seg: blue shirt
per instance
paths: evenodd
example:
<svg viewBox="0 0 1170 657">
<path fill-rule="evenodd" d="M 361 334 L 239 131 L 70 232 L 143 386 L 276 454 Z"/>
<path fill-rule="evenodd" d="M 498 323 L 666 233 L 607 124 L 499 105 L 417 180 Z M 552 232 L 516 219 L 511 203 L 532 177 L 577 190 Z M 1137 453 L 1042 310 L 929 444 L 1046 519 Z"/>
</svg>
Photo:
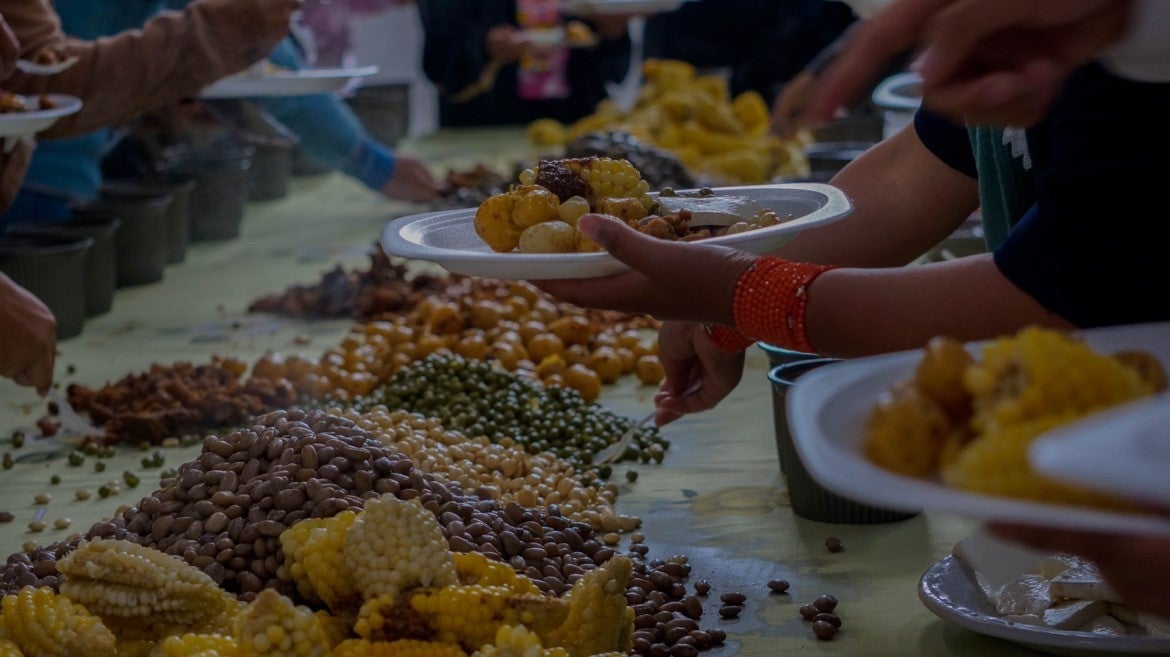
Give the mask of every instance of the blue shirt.
<svg viewBox="0 0 1170 657">
<path fill-rule="evenodd" d="M 359 119 L 341 99 L 331 93 L 254 99 L 299 137 L 301 149 L 319 163 L 354 177 L 373 190 L 381 190 L 392 177 L 396 163 L 392 149 L 373 138 L 362 126 Z M 116 130 L 106 128 L 83 136 L 40 142 L 35 150 L 20 194 L 4 217 L 4 221 L 57 220 L 67 218 L 69 201 L 97 198 L 102 180 L 101 157 L 119 140 Z M 170 7 L 180 9 L 188 3 L 181 0 L 57 0 L 55 4 L 65 34 L 90 40 L 139 27 L 160 10 Z M 280 43 L 270 56 L 270 62 L 286 68 L 304 68 L 304 62 L 300 51 L 291 36 Z"/>
</svg>

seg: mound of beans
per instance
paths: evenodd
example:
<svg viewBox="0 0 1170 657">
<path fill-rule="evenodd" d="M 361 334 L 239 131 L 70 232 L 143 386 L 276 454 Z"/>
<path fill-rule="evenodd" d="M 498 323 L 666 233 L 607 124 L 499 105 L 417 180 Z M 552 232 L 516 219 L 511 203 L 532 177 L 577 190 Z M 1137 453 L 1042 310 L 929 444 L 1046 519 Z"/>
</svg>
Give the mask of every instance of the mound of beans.
<svg viewBox="0 0 1170 657">
<path fill-rule="evenodd" d="M 599 485 L 599 479 L 590 471 L 579 475 L 572 465 L 548 452 L 529 454 L 519 446 L 493 443 L 483 436 L 471 438 L 442 426 L 440 420 L 401 410 L 391 411 L 379 406 L 364 413 L 353 410 L 330 409 L 331 412 L 352 420 L 387 445 L 405 454 L 423 471 L 458 484 L 465 490 L 482 490 L 500 502 L 516 501 L 525 507 L 558 505 L 562 514 L 572 519 L 587 522 L 596 530 L 606 532 L 631 531 L 641 524 L 639 518 L 615 513 L 613 506 L 618 490 L 615 484 Z"/>
<path fill-rule="evenodd" d="M 507 562 L 533 579 L 543 591 L 561 595 L 585 572 L 608 560 L 615 552 L 594 535 L 590 525 L 563 517 L 558 507 L 526 508 L 514 502 L 502 505 L 483 490 L 467 496 L 457 484 L 443 482 L 417 468 L 408 457 L 384 445 L 350 420 L 316 410 L 274 412 L 257 418 L 252 426 L 221 436 L 206 436 L 201 456 L 179 467 L 176 477 L 164 480 L 160 489 L 111 522 L 97 525 L 91 534 L 119 535 L 179 557 L 199 568 L 227 590 L 249 596 L 269 586 L 291 596 L 296 589 L 278 576 L 284 557 L 277 537 L 291 524 L 305 518 L 330 516 L 362 505 L 364 499 L 389 492 L 403 499 L 417 498 L 438 517 L 453 551 L 478 551 Z"/>
<path fill-rule="evenodd" d="M 630 421 L 585 400 L 573 390 L 556 386 L 546 387 L 498 368 L 487 362 L 470 360 L 449 354 L 435 354 L 396 373 L 386 384 L 367 397 L 355 401 L 355 408 L 367 409 L 379 404 L 391 409 L 403 409 L 439 419 L 444 427 L 472 436 L 485 436 L 493 442 L 509 440 L 533 454 L 549 451 L 580 470 L 592 469 L 592 455 L 610 444 L 629 428 Z M 661 462 L 669 443 L 660 436 L 656 427 L 639 428 L 622 459 Z M 608 477 L 608 468 L 599 471 Z"/>
</svg>

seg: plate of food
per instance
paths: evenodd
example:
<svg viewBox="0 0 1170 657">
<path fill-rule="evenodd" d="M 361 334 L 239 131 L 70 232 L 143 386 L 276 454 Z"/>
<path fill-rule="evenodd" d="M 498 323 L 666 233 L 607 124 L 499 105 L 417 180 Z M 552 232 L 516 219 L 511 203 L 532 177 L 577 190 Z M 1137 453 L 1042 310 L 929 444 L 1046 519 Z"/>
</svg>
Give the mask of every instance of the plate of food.
<svg viewBox="0 0 1170 657">
<path fill-rule="evenodd" d="M 813 478 L 839 495 L 888 508 L 940 510 L 974 518 L 1019 522 L 1041 526 L 1127 534 L 1170 535 L 1170 517 L 1140 502 L 1041 475 L 1029 462 L 1028 447 L 1040 437 L 1078 419 L 1158 393 L 1170 368 L 1170 322 L 1093 329 L 1074 334 L 1031 327 L 997 340 L 964 345 L 939 338 L 920 350 L 843 361 L 803 375 L 787 396 L 788 415 L 797 452 Z"/>
<path fill-rule="evenodd" d="M 81 109 L 82 101 L 76 97 L 60 94 L 31 95 L 27 96 L 0 91 L 0 137 L 9 138 L 31 136 L 53 125 L 58 119 L 75 113 Z"/>
<path fill-rule="evenodd" d="M 801 183 L 730 187 L 690 191 L 651 193 L 629 162 L 592 157 L 542 162 L 537 171 L 527 170 L 520 175 L 521 184 L 483 201 L 478 207 L 413 215 L 391 221 L 382 232 L 382 246 L 389 255 L 435 262 L 454 273 L 493 278 L 530 280 L 604 277 L 629 268 L 575 231 L 575 220 L 588 211 L 613 215 L 640 231 L 666 239 L 699 239 L 756 253 L 770 253 L 802 231 L 834 222 L 848 215 L 853 206 L 843 192 L 827 184 Z"/>
<path fill-rule="evenodd" d="M 562 0 L 561 9 L 564 13 L 581 16 L 598 15 L 647 15 L 657 13 L 662 13 L 677 10 L 686 0 Z"/>
<path fill-rule="evenodd" d="M 1056 554 L 1037 554 L 1034 561 L 1014 559 L 993 545 L 981 545 L 977 536 L 962 540 L 951 553 L 928 568 L 921 577 L 918 592 L 919 599 L 931 612 L 943 619 L 967 630 L 1017 643 L 1038 651 L 1068 657 L 1086 657 L 1111 654 L 1170 654 L 1170 623 L 1139 612 L 1122 603 L 1091 563 L 1072 555 Z M 990 573 L 977 564 L 987 564 L 1001 573 Z M 1001 558 L 1009 562 L 1004 568 L 993 564 Z M 979 557 L 976 562 L 968 558 L 969 551 Z"/>
<path fill-rule="evenodd" d="M 353 80 L 374 75 L 380 69 L 376 66 L 341 68 L 282 69 L 277 67 L 267 67 L 261 70 L 251 69 L 242 73 L 223 78 L 204 88 L 200 94 L 200 98 L 213 99 L 281 96 L 290 96 L 332 92 L 343 88 Z"/>
<path fill-rule="evenodd" d="M 531 44 L 550 47 L 565 46 L 571 48 L 587 48 L 595 46 L 599 43 L 599 38 L 589 25 L 579 20 L 570 20 L 562 26 L 543 28 L 531 28 L 523 31 L 520 36 Z"/>
</svg>

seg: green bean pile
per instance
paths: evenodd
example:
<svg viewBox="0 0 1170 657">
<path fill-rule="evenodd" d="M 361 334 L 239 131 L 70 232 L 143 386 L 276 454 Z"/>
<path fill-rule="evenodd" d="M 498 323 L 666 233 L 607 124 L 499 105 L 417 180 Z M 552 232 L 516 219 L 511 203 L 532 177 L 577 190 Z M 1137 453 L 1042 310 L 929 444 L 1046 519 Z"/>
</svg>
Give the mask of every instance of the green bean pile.
<svg viewBox="0 0 1170 657">
<path fill-rule="evenodd" d="M 471 436 L 485 436 L 494 443 L 509 439 L 533 455 L 548 450 L 581 470 L 590 470 L 593 454 L 615 441 L 631 426 L 631 421 L 584 400 L 576 391 L 558 386 L 544 386 L 521 375 L 508 372 L 485 361 L 469 360 L 453 354 L 434 354 L 398 371 L 382 386 L 367 396 L 354 400 L 354 409 L 365 411 L 379 404 L 391 409 L 401 409 L 441 419 L 444 427 Z M 640 428 L 619 461 L 661 462 L 669 442 L 660 436 L 657 427 Z M 604 479 L 611 473 L 608 465 L 595 470 Z"/>
</svg>

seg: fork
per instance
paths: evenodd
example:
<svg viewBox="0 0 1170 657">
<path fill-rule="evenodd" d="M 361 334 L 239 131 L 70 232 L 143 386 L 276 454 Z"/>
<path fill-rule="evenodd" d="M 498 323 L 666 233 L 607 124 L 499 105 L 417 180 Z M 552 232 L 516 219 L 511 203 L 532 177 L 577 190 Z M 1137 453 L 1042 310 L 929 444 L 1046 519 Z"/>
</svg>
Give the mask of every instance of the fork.
<svg viewBox="0 0 1170 657">
<path fill-rule="evenodd" d="M 655 418 L 658 411 L 654 409 L 638 421 L 633 423 L 616 442 L 612 443 L 593 455 L 592 465 L 603 465 L 611 463 L 617 460 L 625 453 L 637 432 Z M 683 392 L 682 396 L 689 396 L 697 393 L 701 386 L 701 380 L 696 381 Z"/>
</svg>

